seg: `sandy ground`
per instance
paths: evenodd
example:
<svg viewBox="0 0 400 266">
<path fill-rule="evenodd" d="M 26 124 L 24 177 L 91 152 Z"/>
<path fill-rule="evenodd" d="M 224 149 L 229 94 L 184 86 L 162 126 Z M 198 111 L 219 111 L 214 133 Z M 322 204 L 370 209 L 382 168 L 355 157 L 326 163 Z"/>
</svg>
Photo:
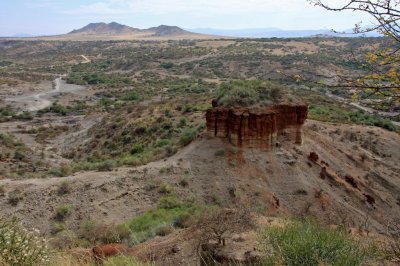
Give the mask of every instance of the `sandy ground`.
<svg viewBox="0 0 400 266">
<path fill-rule="evenodd" d="M 26 111 L 33 112 L 43 109 L 49 106 L 61 96 L 65 94 L 76 94 L 82 96 L 86 95 L 83 93 L 86 87 L 72 84 L 68 84 L 60 77 L 53 81 L 52 89 L 31 94 L 25 94 L 17 96 L 8 97 L 4 99 L 5 102 L 20 110 L 20 112 Z"/>
</svg>

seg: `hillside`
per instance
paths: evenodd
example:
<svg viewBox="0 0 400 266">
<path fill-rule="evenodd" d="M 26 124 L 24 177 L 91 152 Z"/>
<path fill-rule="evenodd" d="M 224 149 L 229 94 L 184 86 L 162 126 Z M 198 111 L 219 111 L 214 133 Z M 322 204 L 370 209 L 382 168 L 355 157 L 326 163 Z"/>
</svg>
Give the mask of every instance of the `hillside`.
<svg viewBox="0 0 400 266">
<path fill-rule="evenodd" d="M 321 222 L 328 225 L 342 225 L 348 228 L 358 229 L 368 219 L 366 230 L 376 233 L 385 233 L 387 223 L 394 221 L 400 216 L 398 196 L 400 192 L 399 175 L 397 163 L 400 159 L 399 150 L 395 148 L 400 139 L 398 134 L 371 127 L 353 126 L 337 126 L 327 123 L 308 121 L 305 126 L 304 135 L 304 144 L 300 146 L 284 142 L 280 147 L 268 152 L 255 149 L 237 149 L 225 141 L 217 138 L 210 138 L 203 135 L 197 140 L 166 160 L 157 161 L 140 167 L 119 169 L 114 172 L 84 172 L 61 178 L 22 180 L 18 181 L 0 180 L 0 184 L 4 189 L 5 197 L 0 197 L 1 217 L 14 215 L 23 220 L 28 227 L 34 227 L 49 236 L 58 230 L 54 227 L 57 220 L 54 216 L 60 206 L 73 206 L 74 212 L 66 218 L 64 227 L 73 232 L 80 232 L 85 223 L 96 220 L 96 226 L 119 223 L 140 215 L 151 209 L 156 208 L 168 195 L 185 204 L 194 200 L 198 204 L 217 204 L 223 206 L 230 206 L 241 203 L 246 204 L 263 216 L 278 217 L 290 215 L 315 217 Z M 156 257 L 158 264 L 170 259 L 181 262 L 193 259 L 187 255 L 195 253 L 193 241 L 197 241 L 191 237 L 183 241 L 175 241 L 169 247 L 180 246 L 177 252 L 164 256 Z M 157 243 L 153 249 L 145 246 L 140 252 L 155 254 L 160 247 Z M 362 143 L 372 137 L 373 142 L 378 141 L 373 146 L 364 147 Z M 318 154 L 319 159 L 313 159 L 308 156 L 312 153 Z M 169 241 L 170 235 L 154 241 Z M 8 200 L 12 196 L 17 198 L 15 205 Z M 179 251 L 187 244 L 189 251 L 183 252 Z M 357 135 L 357 140 L 352 139 L 352 135 Z M 331 142 L 332 137 L 340 141 Z M 61 233 L 58 238 L 63 239 Z M 53 237 L 53 243 L 57 243 Z"/>
</svg>

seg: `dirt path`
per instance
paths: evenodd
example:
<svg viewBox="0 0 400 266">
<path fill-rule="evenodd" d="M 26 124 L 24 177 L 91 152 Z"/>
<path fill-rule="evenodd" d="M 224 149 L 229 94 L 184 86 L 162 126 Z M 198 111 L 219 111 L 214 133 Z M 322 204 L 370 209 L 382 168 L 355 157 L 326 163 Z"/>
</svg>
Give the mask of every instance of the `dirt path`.
<svg viewBox="0 0 400 266">
<path fill-rule="evenodd" d="M 84 61 L 80 63 L 89 63 L 92 61 L 89 59 L 84 55 L 79 55 L 84 59 Z"/>
<path fill-rule="evenodd" d="M 32 94 L 18 96 L 6 98 L 5 101 L 15 104 L 21 108 L 21 112 L 27 111 L 31 112 L 35 112 L 47 107 L 51 106 L 53 102 L 55 102 L 56 98 L 60 96 L 64 93 L 78 93 L 85 90 L 87 87 L 70 84 L 67 84 L 60 76 L 53 81 L 53 89 L 48 91 L 40 92 Z"/>
<path fill-rule="evenodd" d="M 51 106 L 54 101 L 60 96 L 64 93 L 78 93 L 85 90 L 87 87 L 69 84 L 62 80 L 62 77 L 67 75 L 61 75 L 53 81 L 53 90 L 45 91 L 37 93 L 5 98 L 4 100 L 11 103 L 15 104 L 20 107 L 21 110 L 20 113 L 25 112 L 23 111 L 35 112 L 45 108 Z M 92 61 L 84 55 L 80 55 L 84 61 L 80 63 L 88 63 Z"/>
</svg>

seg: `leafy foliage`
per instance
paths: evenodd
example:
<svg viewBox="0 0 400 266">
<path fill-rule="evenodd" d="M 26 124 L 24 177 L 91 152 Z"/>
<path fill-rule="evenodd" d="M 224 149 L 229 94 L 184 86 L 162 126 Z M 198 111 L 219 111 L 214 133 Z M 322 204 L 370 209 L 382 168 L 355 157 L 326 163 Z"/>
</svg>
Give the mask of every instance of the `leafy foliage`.
<svg viewBox="0 0 400 266">
<path fill-rule="evenodd" d="M 21 224 L 17 220 L 9 221 L 0 220 L 0 264 L 5 262 L 5 265 L 14 266 L 48 265 L 49 263 L 48 251 L 43 240 L 38 237 L 32 232 L 30 232 L 23 228 Z"/>
<path fill-rule="evenodd" d="M 365 57 L 368 64 L 366 67 L 367 71 L 356 78 L 345 77 L 341 77 L 342 81 L 341 86 L 356 88 L 359 91 L 363 91 L 367 97 L 374 96 L 383 97 L 388 102 L 384 103 L 391 106 L 400 104 L 400 23 L 400 5 L 398 1 L 384 0 L 373 0 L 369 1 L 359 0 L 348 0 L 338 5 L 332 5 L 328 4 L 323 0 L 308 0 L 313 4 L 332 11 L 343 11 L 348 10 L 360 12 L 368 14 L 376 23 L 371 27 L 361 27 L 361 24 L 355 24 L 354 33 L 363 33 L 376 31 L 389 38 L 393 43 L 382 48 L 376 49 L 371 52 L 367 52 Z"/>
<path fill-rule="evenodd" d="M 222 83 L 217 91 L 217 100 L 218 104 L 230 107 L 231 106 L 240 106 L 261 105 L 263 106 L 272 104 L 274 102 L 278 101 L 282 96 L 284 91 L 283 87 L 273 83 L 269 82 L 241 80 L 235 80 L 230 82 Z"/>
</svg>

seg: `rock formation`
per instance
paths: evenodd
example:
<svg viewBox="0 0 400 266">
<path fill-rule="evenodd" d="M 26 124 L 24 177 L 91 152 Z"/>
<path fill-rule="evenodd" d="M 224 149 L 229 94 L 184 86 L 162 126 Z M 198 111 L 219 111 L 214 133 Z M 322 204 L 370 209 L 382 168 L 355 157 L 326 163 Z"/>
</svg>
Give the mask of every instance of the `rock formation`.
<svg viewBox="0 0 400 266">
<path fill-rule="evenodd" d="M 298 105 L 282 104 L 269 107 L 253 107 L 229 108 L 217 105 L 213 102 L 214 107 L 208 110 L 206 115 L 207 123 L 207 129 L 209 136 L 214 137 L 227 138 L 234 146 L 242 147 L 268 149 L 269 150 L 276 145 L 277 141 L 287 140 L 292 141 L 298 144 L 302 144 L 302 126 L 308 114 L 308 107 L 305 105 Z"/>
</svg>

